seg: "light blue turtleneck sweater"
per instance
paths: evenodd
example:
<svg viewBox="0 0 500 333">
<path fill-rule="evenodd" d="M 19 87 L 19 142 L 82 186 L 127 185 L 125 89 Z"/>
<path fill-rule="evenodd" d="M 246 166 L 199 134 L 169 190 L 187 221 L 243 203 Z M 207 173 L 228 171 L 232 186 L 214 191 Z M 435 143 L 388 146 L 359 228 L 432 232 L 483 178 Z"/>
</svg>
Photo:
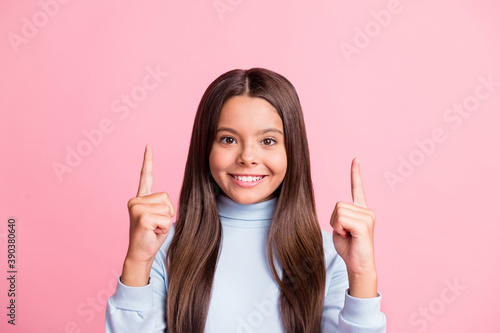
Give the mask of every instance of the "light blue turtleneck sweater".
<svg viewBox="0 0 500 333">
<path fill-rule="evenodd" d="M 279 289 L 271 273 L 267 258 L 267 237 L 277 198 L 260 203 L 247 205 L 240 204 L 227 197 L 220 195 L 217 199 L 219 214 L 222 226 L 222 241 L 219 259 L 215 273 L 205 332 L 210 333 L 235 332 L 239 333 L 262 332 L 282 332 L 278 303 Z M 149 284 L 143 287 L 131 287 L 123 285 L 118 278 L 116 290 L 107 303 L 105 324 L 107 333 L 136 332 L 164 332 L 166 326 L 165 315 L 165 305 L 168 283 L 165 266 L 166 252 L 173 236 L 175 227 L 174 223 L 167 238 L 156 255 L 151 272 Z M 374 298 L 362 299 L 348 296 L 348 279 L 345 263 L 335 250 L 331 234 L 322 230 L 326 269 L 326 280 L 325 303 L 322 324 L 322 332 L 386 332 L 386 317 L 380 310 L 381 294 Z"/>
</svg>

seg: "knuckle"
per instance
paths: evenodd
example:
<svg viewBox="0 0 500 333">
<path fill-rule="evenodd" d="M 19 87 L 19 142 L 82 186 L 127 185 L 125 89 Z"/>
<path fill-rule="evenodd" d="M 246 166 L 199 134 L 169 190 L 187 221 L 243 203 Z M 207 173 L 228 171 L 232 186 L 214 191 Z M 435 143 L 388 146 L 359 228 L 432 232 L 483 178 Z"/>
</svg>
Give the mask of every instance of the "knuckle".
<svg viewBox="0 0 500 333">
<path fill-rule="evenodd" d="M 339 216 L 343 216 L 345 217 L 347 210 L 345 207 L 339 207 L 337 211 L 337 213 Z"/>
<path fill-rule="evenodd" d="M 167 193 L 168 192 L 161 192 L 160 194 L 160 198 L 167 203 L 169 202 L 169 197 Z"/>
<path fill-rule="evenodd" d="M 330 219 L 330 225 L 333 227 L 335 223 L 335 214 L 332 214 L 331 218 Z"/>
<path fill-rule="evenodd" d="M 135 198 L 136 200 L 135 196 L 134 198 L 129 199 L 127 203 L 127 206 L 129 210 L 135 205 L 136 201 Z"/>
<path fill-rule="evenodd" d="M 339 223 L 343 223 L 347 222 L 348 217 L 347 216 L 342 214 L 338 214 L 337 220 Z"/>
<path fill-rule="evenodd" d="M 137 205 L 133 205 L 129 207 L 129 209 L 130 215 L 135 216 L 139 215 L 140 211 L 140 210 Z"/>
<path fill-rule="evenodd" d="M 374 225 L 374 221 L 370 218 L 372 217 L 368 217 L 364 219 L 364 223 L 363 224 L 365 228 L 366 231 L 368 231 L 372 230 Z"/>
<path fill-rule="evenodd" d="M 330 220 L 330 225 L 333 227 L 338 224 L 338 218 L 336 214 L 332 215 L 332 216 Z"/>
<path fill-rule="evenodd" d="M 170 218 L 174 215 L 171 214 L 171 210 L 169 206 L 167 205 L 166 205 L 162 207 L 162 215 L 166 218 Z"/>
<path fill-rule="evenodd" d="M 367 214 L 370 218 L 372 222 L 373 223 L 374 223 L 376 219 L 376 215 L 374 211 L 370 209 L 367 209 L 366 214 L 367 212 Z"/>
<path fill-rule="evenodd" d="M 171 223 L 171 218 L 168 216 L 166 216 L 162 218 L 162 221 L 161 221 L 164 226 L 169 226 Z"/>
</svg>

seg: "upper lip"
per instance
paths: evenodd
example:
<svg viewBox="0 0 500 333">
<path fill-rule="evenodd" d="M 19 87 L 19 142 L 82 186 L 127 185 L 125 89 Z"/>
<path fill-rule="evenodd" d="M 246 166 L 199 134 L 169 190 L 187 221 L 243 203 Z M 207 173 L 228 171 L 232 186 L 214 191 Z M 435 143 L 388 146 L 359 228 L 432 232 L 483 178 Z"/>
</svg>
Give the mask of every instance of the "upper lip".
<svg viewBox="0 0 500 333">
<path fill-rule="evenodd" d="M 229 175 L 240 177 L 262 177 L 267 175 L 263 175 L 261 174 L 262 175 L 250 174 L 231 174 Z"/>
</svg>

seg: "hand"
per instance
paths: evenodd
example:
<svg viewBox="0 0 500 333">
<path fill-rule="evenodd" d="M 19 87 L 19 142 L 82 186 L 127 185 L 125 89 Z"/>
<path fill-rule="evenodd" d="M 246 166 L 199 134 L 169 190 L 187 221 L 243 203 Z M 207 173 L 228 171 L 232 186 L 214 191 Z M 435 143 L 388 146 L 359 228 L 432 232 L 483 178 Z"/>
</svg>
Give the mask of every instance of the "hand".
<svg viewBox="0 0 500 333">
<path fill-rule="evenodd" d="M 128 207 L 130 219 L 130 225 L 129 246 L 127 254 L 126 261 L 135 265 L 151 266 L 157 252 L 167 237 L 171 227 L 172 218 L 175 214 L 175 208 L 166 192 L 156 193 L 152 194 L 153 168 L 152 152 L 151 148 L 148 144 L 146 147 L 137 196 L 128 201 Z"/>
<path fill-rule="evenodd" d="M 355 280 L 376 281 L 376 273 L 374 257 L 374 227 L 376 217 L 374 211 L 370 210 L 367 206 L 362 183 L 358 159 L 354 157 L 351 167 L 351 189 L 353 204 L 339 201 L 336 205 L 331 217 L 330 223 L 333 228 L 333 240 L 335 248 L 346 264 L 350 282 L 350 289 L 352 290 L 351 283 Z M 371 294 L 373 294 L 373 288 L 371 288 Z M 375 297 L 376 295 L 376 285 L 375 287 Z"/>
</svg>

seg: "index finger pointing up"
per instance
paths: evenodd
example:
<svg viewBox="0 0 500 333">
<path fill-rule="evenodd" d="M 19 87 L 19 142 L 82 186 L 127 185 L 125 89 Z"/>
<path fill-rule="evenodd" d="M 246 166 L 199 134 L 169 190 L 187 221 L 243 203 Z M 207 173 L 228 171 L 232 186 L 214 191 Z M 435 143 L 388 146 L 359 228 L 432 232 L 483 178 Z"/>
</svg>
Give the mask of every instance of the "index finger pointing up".
<svg viewBox="0 0 500 333">
<path fill-rule="evenodd" d="M 148 195 L 152 193 L 153 171 L 152 148 L 147 144 L 145 150 L 143 163 L 141 171 L 139 186 L 138 190 L 137 197 L 142 196 Z"/>
<path fill-rule="evenodd" d="M 360 173 L 359 160 L 358 158 L 354 158 L 352 162 L 351 169 L 351 190 L 353 201 L 355 205 L 367 208 L 366 200 L 365 198 L 363 186 Z"/>
</svg>

